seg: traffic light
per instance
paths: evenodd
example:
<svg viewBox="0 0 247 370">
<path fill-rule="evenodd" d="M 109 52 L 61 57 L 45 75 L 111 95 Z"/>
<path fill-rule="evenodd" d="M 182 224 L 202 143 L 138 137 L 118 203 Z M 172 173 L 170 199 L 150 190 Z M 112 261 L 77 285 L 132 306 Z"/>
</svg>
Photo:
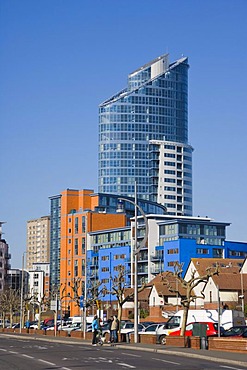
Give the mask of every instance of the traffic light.
<svg viewBox="0 0 247 370">
<path fill-rule="evenodd" d="M 98 310 L 99 309 L 101 308 L 101 300 L 96 300 L 96 304 Z"/>
</svg>

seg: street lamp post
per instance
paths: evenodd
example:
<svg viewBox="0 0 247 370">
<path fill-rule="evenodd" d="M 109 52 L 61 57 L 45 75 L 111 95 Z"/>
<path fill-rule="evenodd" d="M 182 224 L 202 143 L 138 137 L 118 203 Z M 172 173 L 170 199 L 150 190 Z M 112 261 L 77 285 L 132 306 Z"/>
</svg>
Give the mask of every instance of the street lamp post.
<svg viewBox="0 0 247 370">
<path fill-rule="evenodd" d="M 242 267 L 240 272 L 241 284 L 241 297 L 240 295 L 241 299 L 241 305 L 242 311 L 244 314 L 244 294 L 243 279 L 243 271 Z"/>
<path fill-rule="evenodd" d="M 138 344 L 138 281 L 137 260 L 137 256 L 139 252 L 145 245 L 148 238 L 148 222 L 143 210 L 142 209 L 137 203 L 137 186 L 135 181 L 135 201 L 130 200 L 126 198 L 119 198 L 119 200 L 123 200 L 132 204 L 135 206 L 135 235 L 133 252 L 134 260 L 134 342 Z M 138 209 L 142 215 L 144 219 L 145 227 L 145 234 L 143 239 L 140 243 L 140 245 L 138 245 L 137 237 L 138 239 L 137 230 L 137 215 Z"/>
<path fill-rule="evenodd" d="M 20 311 L 20 334 L 23 326 L 23 296 L 24 280 L 24 254 L 27 252 L 23 252 L 22 257 L 22 267 L 21 284 L 21 294 Z"/>
<path fill-rule="evenodd" d="M 24 310 L 23 310 L 24 292 L 24 256 L 27 252 L 28 251 L 24 251 L 22 255 L 22 266 L 21 283 L 21 292 L 20 313 L 20 334 L 22 329 L 24 325 L 23 320 L 23 316 Z M 37 250 L 36 252 L 32 252 L 33 255 L 38 254 Z"/>
<path fill-rule="evenodd" d="M 83 326 L 83 336 L 84 340 L 86 338 L 87 322 L 87 316 L 86 318 L 87 310 L 87 298 L 88 300 L 87 293 L 87 241 L 88 223 L 88 218 L 87 220 L 88 215 L 88 213 L 85 219 L 85 273 L 84 288 L 83 307 L 83 323 L 80 324 Z"/>
</svg>

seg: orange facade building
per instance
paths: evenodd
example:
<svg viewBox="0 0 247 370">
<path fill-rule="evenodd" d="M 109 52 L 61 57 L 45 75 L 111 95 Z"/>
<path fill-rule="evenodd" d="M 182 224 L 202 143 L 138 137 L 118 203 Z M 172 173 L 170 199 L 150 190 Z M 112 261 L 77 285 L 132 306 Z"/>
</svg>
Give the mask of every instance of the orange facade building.
<svg viewBox="0 0 247 370">
<path fill-rule="evenodd" d="M 61 307 L 63 312 L 69 312 L 71 316 L 80 315 L 79 298 L 83 293 L 83 287 L 85 279 L 86 268 L 87 233 L 93 231 L 106 230 L 126 226 L 126 215 L 122 213 L 102 213 L 97 210 L 98 203 L 98 195 L 91 190 L 76 190 L 68 189 L 61 192 L 61 235 L 60 258 L 60 291 Z"/>
</svg>

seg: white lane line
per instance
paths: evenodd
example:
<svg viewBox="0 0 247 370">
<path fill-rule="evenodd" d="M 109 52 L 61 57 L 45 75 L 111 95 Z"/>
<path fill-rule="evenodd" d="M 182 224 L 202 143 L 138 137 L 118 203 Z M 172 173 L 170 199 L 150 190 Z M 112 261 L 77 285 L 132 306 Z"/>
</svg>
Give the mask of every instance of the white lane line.
<svg viewBox="0 0 247 370">
<path fill-rule="evenodd" d="M 179 363 L 170 361 L 157 358 L 153 358 L 151 359 L 159 361 L 172 364 L 177 365 L 182 365 Z"/>
<path fill-rule="evenodd" d="M 123 366 L 130 368 L 135 368 L 137 367 L 124 363 L 117 363 L 118 365 Z"/>
<path fill-rule="evenodd" d="M 22 355 L 22 356 L 27 358 L 34 359 L 34 357 L 29 355 L 23 354 Z"/>
<path fill-rule="evenodd" d="M 70 370 L 72 369 L 65 367 L 60 368 L 63 370 Z"/>
<path fill-rule="evenodd" d="M 38 361 L 52 366 L 56 366 L 56 364 L 50 362 L 40 359 L 38 359 Z"/>
<path fill-rule="evenodd" d="M 18 352 L 14 351 L 9 351 L 9 353 L 16 354 L 20 354 Z"/>
<path fill-rule="evenodd" d="M 7 350 L 5 349 L 0 348 L 0 351 L 7 352 Z"/>
<path fill-rule="evenodd" d="M 122 354 L 134 357 L 136 357 L 140 358 L 142 356 L 138 355 L 129 353 L 126 352 L 125 354 L 125 352 L 123 353 Z"/>
<path fill-rule="evenodd" d="M 227 366 L 221 365 L 219 366 L 222 368 L 229 369 L 238 370 L 242 370 L 242 369 L 234 367 Z"/>
</svg>

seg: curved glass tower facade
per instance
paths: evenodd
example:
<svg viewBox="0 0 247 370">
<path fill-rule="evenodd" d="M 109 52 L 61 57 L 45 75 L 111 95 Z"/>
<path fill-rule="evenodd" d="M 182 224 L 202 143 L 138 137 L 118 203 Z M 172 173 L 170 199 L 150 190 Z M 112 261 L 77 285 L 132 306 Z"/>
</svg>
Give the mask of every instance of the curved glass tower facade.
<svg viewBox="0 0 247 370">
<path fill-rule="evenodd" d="M 150 140 L 165 140 L 171 142 L 188 143 L 188 59 L 184 57 L 170 64 L 167 53 L 129 74 L 127 87 L 99 105 L 99 178 L 98 190 L 102 193 L 110 193 L 134 197 L 134 183 L 137 182 L 137 188 L 138 198 L 150 200 L 151 176 Z"/>
</svg>

